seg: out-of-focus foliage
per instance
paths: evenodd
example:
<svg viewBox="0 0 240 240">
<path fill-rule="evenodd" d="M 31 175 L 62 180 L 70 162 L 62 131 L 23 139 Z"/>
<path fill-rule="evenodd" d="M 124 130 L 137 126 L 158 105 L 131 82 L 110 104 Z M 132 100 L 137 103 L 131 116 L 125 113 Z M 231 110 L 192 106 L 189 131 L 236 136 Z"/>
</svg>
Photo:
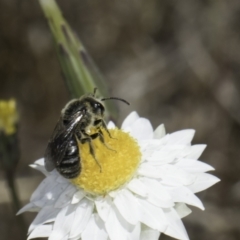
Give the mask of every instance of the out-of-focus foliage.
<svg viewBox="0 0 240 240">
<path fill-rule="evenodd" d="M 15 133 L 16 131 L 16 125 L 18 118 L 17 112 L 16 109 L 16 103 L 14 99 L 10 99 L 9 101 L 0 100 L 0 132 L 4 132 L 4 134 L 9 135 L 11 135 Z"/>
<path fill-rule="evenodd" d="M 19 157 L 18 145 L 17 138 L 17 134 L 18 116 L 16 107 L 16 103 L 14 99 L 12 99 L 8 100 L 10 101 L 0 100 L 0 169 L 4 170 L 5 174 L 7 175 L 8 173 L 12 175 L 15 170 Z"/>
<path fill-rule="evenodd" d="M 205 213 L 194 209 L 193 214 L 184 220 L 191 240 L 206 240 L 210 239 L 227 240 L 236 240 L 240 238 L 240 181 L 239 177 L 240 167 L 240 46 L 240 0 L 229 1 L 191 0 L 182 1 L 164 0 L 130 0 L 126 1 L 114 0 L 110 1 L 106 0 L 59 0 L 58 2 L 67 20 L 80 37 L 91 55 L 108 80 L 108 84 L 112 90 L 112 95 L 121 97 L 131 102 L 130 108 L 121 105 L 119 123 L 133 108 L 143 116 L 149 117 L 155 126 L 164 121 L 168 132 L 186 128 L 197 129 L 195 143 L 207 143 L 208 147 L 201 159 L 209 163 L 217 169 L 215 174 L 223 180 L 210 190 L 199 195 L 207 203 Z M 48 139 L 59 116 L 60 110 L 68 100 L 66 90 L 63 83 L 50 32 L 37 1 L 0 0 L 0 71 L 1 77 L 0 98 L 16 97 L 18 101 L 21 118 L 19 137 L 21 142 L 22 159 L 18 171 L 18 180 L 22 200 L 26 202 L 30 194 L 37 184 L 38 176 L 26 166 L 42 156 Z M 9 207 L 8 196 L 4 196 L 0 201 L 0 230 L 2 239 L 20 240 L 14 214 Z M 4 185 L 0 182 L 0 187 L 4 190 Z M 30 213 L 27 218 L 33 217 Z M 170 238 L 162 237 L 162 240 Z"/>
</svg>

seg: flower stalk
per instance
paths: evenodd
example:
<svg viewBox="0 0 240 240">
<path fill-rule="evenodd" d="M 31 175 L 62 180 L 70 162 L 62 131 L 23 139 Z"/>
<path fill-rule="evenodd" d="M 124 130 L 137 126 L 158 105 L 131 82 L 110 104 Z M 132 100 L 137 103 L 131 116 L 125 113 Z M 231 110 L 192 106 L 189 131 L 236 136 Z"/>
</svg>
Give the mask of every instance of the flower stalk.
<svg viewBox="0 0 240 240">
<path fill-rule="evenodd" d="M 21 206 L 16 186 L 15 175 L 16 169 L 19 159 L 20 154 L 18 140 L 17 136 L 18 126 L 18 116 L 16 108 L 16 102 L 12 99 L 8 101 L 0 101 L 0 166 L 4 173 L 10 196 L 14 212 L 16 212 Z M 22 232 L 25 236 L 26 229 L 26 225 L 24 221 L 23 217 L 18 217 L 18 221 L 20 226 L 21 226 Z"/>
</svg>

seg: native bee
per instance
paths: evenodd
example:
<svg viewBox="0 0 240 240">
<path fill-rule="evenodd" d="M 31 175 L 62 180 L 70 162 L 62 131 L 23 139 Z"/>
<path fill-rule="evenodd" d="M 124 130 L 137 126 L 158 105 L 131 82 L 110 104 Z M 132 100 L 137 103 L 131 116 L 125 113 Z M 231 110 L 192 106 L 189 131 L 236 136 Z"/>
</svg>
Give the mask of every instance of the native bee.
<svg viewBox="0 0 240 240">
<path fill-rule="evenodd" d="M 81 172 L 81 161 L 79 152 L 80 150 L 78 142 L 83 144 L 88 143 L 90 153 L 93 157 L 100 168 L 101 172 L 101 166 L 96 157 L 92 140 L 99 137 L 100 141 L 107 146 L 105 143 L 103 133 L 101 129 L 104 129 L 108 134 L 111 137 L 110 133 L 103 118 L 105 109 L 102 102 L 106 100 L 114 99 L 122 101 L 129 105 L 129 103 L 123 99 L 114 97 L 99 99 L 95 98 L 96 89 L 95 87 L 93 94 L 87 94 L 78 99 L 71 100 L 63 109 L 59 120 L 48 143 L 44 156 L 45 160 L 45 167 L 47 171 L 51 171 L 55 168 L 64 177 L 70 179 L 77 177 Z M 89 132 L 93 126 L 96 130 L 93 134 Z"/>
</svg>

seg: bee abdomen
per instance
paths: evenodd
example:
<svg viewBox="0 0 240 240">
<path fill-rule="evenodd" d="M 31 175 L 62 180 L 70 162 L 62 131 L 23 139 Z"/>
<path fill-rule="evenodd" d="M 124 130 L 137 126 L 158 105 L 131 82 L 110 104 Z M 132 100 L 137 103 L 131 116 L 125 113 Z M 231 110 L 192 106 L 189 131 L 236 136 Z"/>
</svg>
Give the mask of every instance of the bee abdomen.
<svg viewBox="0 0 240 240">
<path fill-rule="evenodd" d="M 64 158 L 61 163 L 62 166 L 67 166 L 65 167 L 75 165 L 79 162 L 79 156 L 74 156 L 76 157 L 71 156 L 67 157 L 68 156 L 64 157 Z"/>
<path fill-rule="evenodd" d="M 74 162 L 68 163 L 64 162 L 64 163 L 62 162 L 58 168 L 58 171 L 66 178 L 71 179 L 76 177 L 80 174 L 81 168 L 81 166 L 78 158 L 76 163 L 75 159 Z"/>
<path fill-rule="evenodd" d="M 79 152 L 75 142 L 74 140 L 70 141 L 70 142 L 65 154 L 59 166 L 58 165 L 58 170 L 64 177 L 69 179 L 77 177 L 80 173 L 81 169 Z"/>
</svg>

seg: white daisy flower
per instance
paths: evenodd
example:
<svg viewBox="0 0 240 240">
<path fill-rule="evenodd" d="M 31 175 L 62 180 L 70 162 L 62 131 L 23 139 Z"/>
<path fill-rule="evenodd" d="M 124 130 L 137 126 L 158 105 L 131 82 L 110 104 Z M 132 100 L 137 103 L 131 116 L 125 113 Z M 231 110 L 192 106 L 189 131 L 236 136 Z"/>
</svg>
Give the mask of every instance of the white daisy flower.
<svg viewBox="0 0 240 240">
<path fill-rule="evenodd" d="M 89 151 L 88 144 L 80 145 L 80 152 L 82 164 L 82 171 L 79 177 L 72 180 L 65 179 L 55 170 L 49 173 L 45 170 L 43 158 L 39 160 L 30 166 L 47 175 L 32 195 L 30 202 L 18 212 L 18 214 L 28 211 L 38 211 L 37 215 L 29 228 L 29 239 L 40 237 L 47 237 L 51 240 L 157 240 L 162 232 L 163 233 L 177 239 L 185 240 L 189 239 L 181 219 L 192 212 L 186 205 L 191 205 L 204 210 L 202 201 L 194 194 L 208 188 L 220 180 L 206 172 L 214 169 L 207 164 L 197 160 L 205 148 L 205 145 L 191 145 L 191 141 L 194 135 L 194 130 L 184 130 L 169 134 L 165 134 L 164 126 L 160 125 L 154 132 L 149 120 L 140 118 L 136 112 L 132 112 L 124 121 L 120 130 L 111 122 L 107 125 L 113 138 L 109 138 L 107 133 L 104 137 L 108 146 L 116 151 L 110 150 L 97 139 L 94 142 L 96 156 L 102 167 L 102 173 Z"/>
</svg>

